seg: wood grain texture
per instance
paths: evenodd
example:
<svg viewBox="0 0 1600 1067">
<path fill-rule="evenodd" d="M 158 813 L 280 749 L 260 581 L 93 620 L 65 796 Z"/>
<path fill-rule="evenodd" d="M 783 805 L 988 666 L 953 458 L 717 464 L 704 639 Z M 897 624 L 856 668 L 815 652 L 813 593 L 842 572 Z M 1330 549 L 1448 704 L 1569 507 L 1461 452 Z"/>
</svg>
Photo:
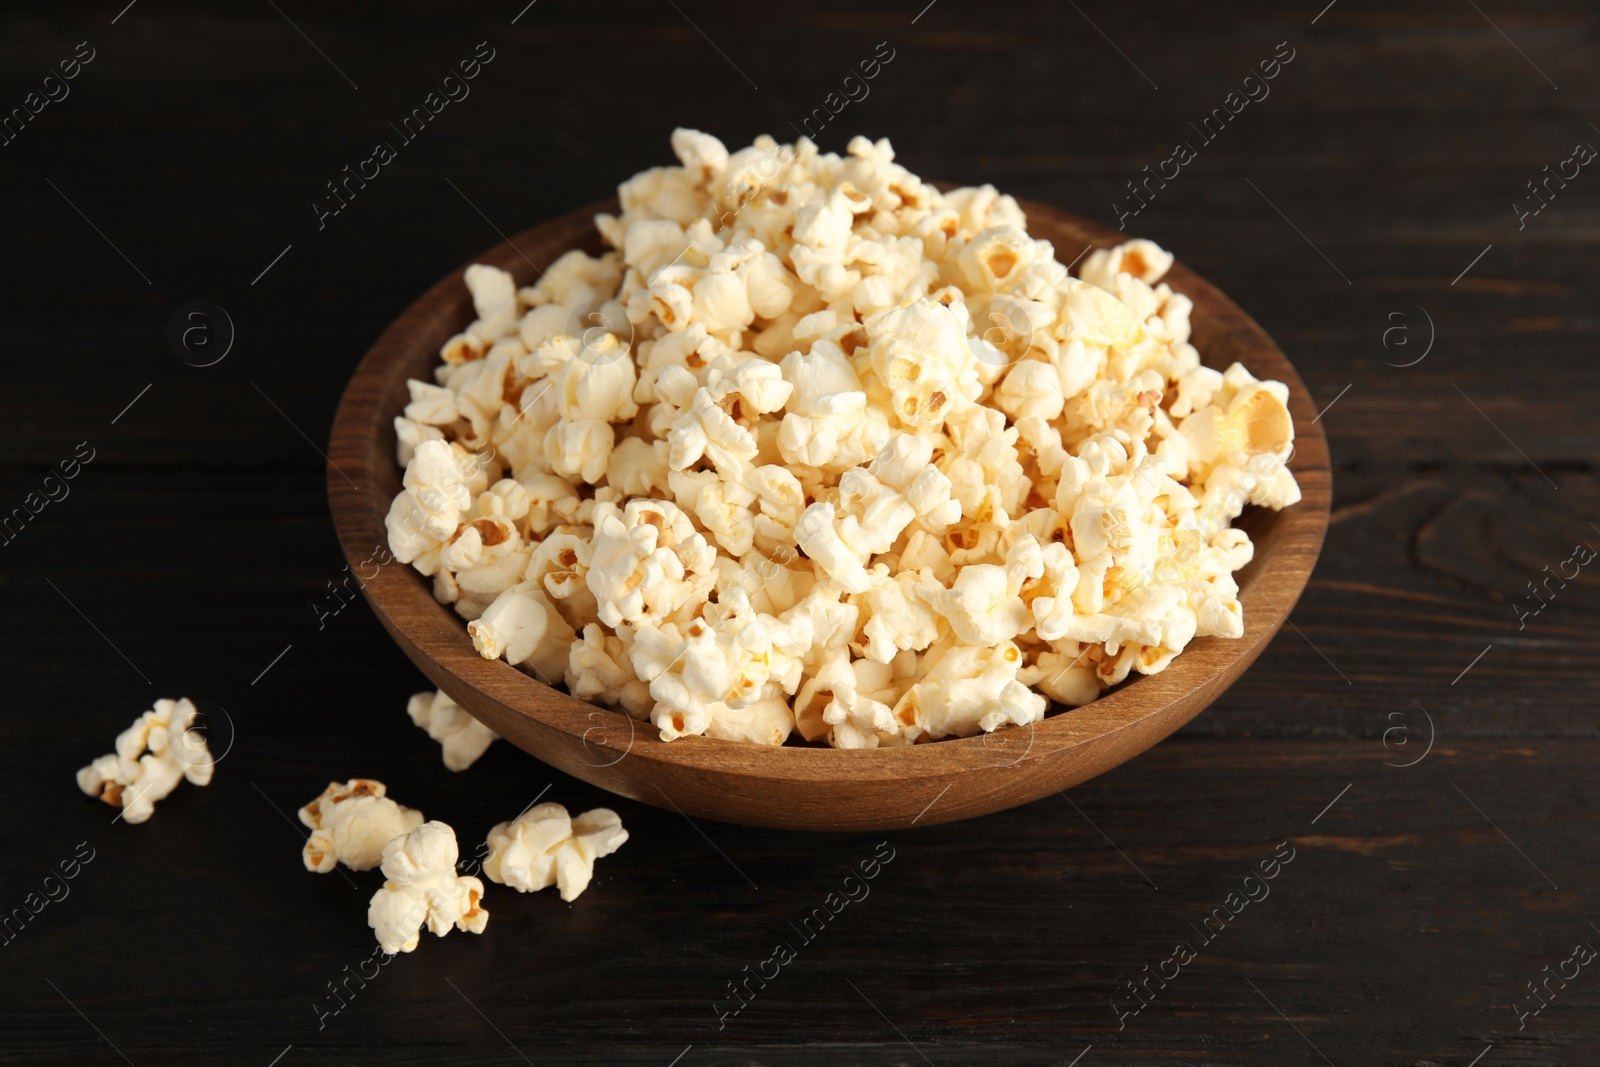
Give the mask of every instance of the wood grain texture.
<svg viewBox="0 0 1600 1067">
<path fill-rule="evenodd" d="M 1279 513 L 1255 508 L 1240 521 L 1257 545 L 1253 561 L 1239 575 L 1246 630 L 1239 640 L 1196 639 L 1163 673 L 1135 678 L 1080 709 L 1060 710 L 1035 725 L 902 748 L 847 750 L 794 743 L 773 747 L 695 737 L 664 743 L 650 724 L 574 698 L 498 660 L 486 661 L 474 651 L 463 621 L 433 598 L 431 582 L 406 566 L 362 567 L 387 540 L 383 521 L 400 486 L 392 421 L 409 401 L 408 379 L 429 380 L 441 346 L 474 318 L 461 267 L 443 279 L 406 310 L 377 340 L 345 389 L 328 444 L 328 488 L 334 521 L 351 570 L 362 575 L 361 591 L 385 627 L 422 672 L 498 734 L 568 774 L 638 801 L 729 822 L 794 830 L 882 830 L 965 819 L 1036 800 L 1098 775 L 1157 743 L 1197 715 L 1243 673 L 1281 627 L 1311 575 L 1327 526 L 1331 490 L 1327 443 L 1304 385 L 1280 350 L 1250 317 L 1212 286 L 1178 263 L 1165 280 L 1193 302 L 1193 341 L 1207 365 L 1223 370 L 1238 361 L 1258 378 L 1286 383 L 1298 432 L 1291 468 L 1303 489 L 1300 503 Z M 599 254 L 594 213 L 619 210 L 613 200 L 580 209 L 521 234 L 474 259 L 511 272 L 519 285 L 531 285 L 548 265 L 574 246 Z M 1115 246 L 1123 235 L 1058 209 L 1023 201 L 1031 235 L 1063 249 Z"/>
<path fill-rule="evenodd" d="M 782 4 L 633 0 L 602 6 L 527 0 L 240 4 L 146 0 L 46 3 L 18 0 L 0 13 L 0 93 L 9 109 L 85 39 L 99 55 L 0 157 L 7 241 L 0 262 L 6 417 L 0 425 L 0 507 L 14 506 L 85 439 L 98 456 L 0 555 L 5 773 L 0 778 L 0 915 L 9 914 L 83 841 L 98 857 L 0 952 L 0 1062 L 34 1065 L 514 1065 L 1161 1067 L 1591 1067 L 1600 1061 L 1600 985 L 1589 968 L 1519 1030 L 1530 981 L 1597 937 L 1600 581 L 1589 567 L 1522 629 L 1511 605 L 1581 538 L 1600 548 L 1599 183 L 1588 169 L 1521 231 L 1509 203 L 1598 123 L 1600 14 L 1580 0 L 1240 3 Z M 1060 796 L 959 823 L 874 834 L 780 832 L 697 820 L 612 795 L 500 743 L 459 776 L 403 714 L 407 696 L 428 686 L 360 599 L 318 623 L 346 561 L 329 519 L 324 450 L 341 390 L 372 340 L 450 265 L 665 160 L 672 126 L 695 124 L 733 143 L 789 129 L 886 39 L 898 56 L 820 137 L 830 151 L 855 133 L 889 137 L 913 171 L 998 187 L 1115 226 L 1111 202 L 1283 40 L 1298 57 L 1128 228 L 1161 243 L 1250 312 L 1287 353 L 1315 400 L 1333 459 L 1333 514 L 1318 567 L 1288 622 L 1234 686 L 1164 743 Z M 379 877 L 306 874 L 293 809 L 352 774 L 380 777 L 402 801 L 457 827 L 465 854 L 535 798 L 618 810 L 633 836 L 574 904 L 489 887 L 487 932 L 429 940 L 364 987 L 345 977 L 373 952 L 364 910 Z M 72 775 L 156 696 L 194 696 L 232 747 L 209 788 L 182 787 L 137 828 L 73 790 Z M 482 39 L 499 51 L 473 88 L 321 231 L 309 202 Z M 1119 1029 L 1117 1003 L 1285 840 L 1297 858 L 1146 1008 Z M 166 345 L 169 316 L 193 297 L 221 303 L 239 327 L 234 352 L 212 368 L 185 366 Z M 897 858 L 810 943 L 793 930 L 886 840 Z M 1438 343 L 1416 366 L 1381 343 L 1391 312 L 1432 316 Z M 729 988 L 788 938 L 799 957 L 735 1017 Z"/>
</svg>

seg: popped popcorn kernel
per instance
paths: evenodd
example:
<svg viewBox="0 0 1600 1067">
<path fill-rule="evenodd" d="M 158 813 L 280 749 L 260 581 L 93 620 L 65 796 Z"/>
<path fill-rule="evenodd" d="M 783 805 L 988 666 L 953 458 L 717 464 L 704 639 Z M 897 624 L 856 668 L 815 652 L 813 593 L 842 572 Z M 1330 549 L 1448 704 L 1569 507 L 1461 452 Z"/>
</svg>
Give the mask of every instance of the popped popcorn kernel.
<svg viewBox="0 0 1600 1067">
<path fill-rule="evenodd" d="M 484 875 L 492 881 L 525 892 L 535 892 L 555 884 L 563 901 L 571 902 L 590 885 L 595 861 L 616 852 L 630 837 L 615 812 L 601 807 L 572 818 L 561 804 L 545 803 L 533 807 L 513 821 L 498 824 L 488 834 L 489 853 L 483 864 Z"/>
<path fill-rule="evenodd" d="M 419 825 L 383 845 L 381 865 L 386 881 L 371 899 L 367 919 L 384 953 L 391 955 L 416 950 L 423 926 L 441 938 L 453 928 L 473 933 L 483 933 L 490 913 L 482 906 L 483 886 L 479 878 L 455 874 L 459 851 L 454 830 L 442 821 L 430 821 Z"/>
<path fill-rule="evenodd" d="M 77 772 L 76 779 L 81 791 L 122 809 L 125 821 L 133 825 L 150 819 L 156 802 L 165 798 L 183 781 L 202 786 L 210 784 L 215 764 L 204 734 L 192 726 L 199 711 L 188 698 L 176 700 L 160 699 L 117 737 L 113 752 L 98 758 Z"/>
<path fill-rule="evenodd" d="M 380 865 L 386 844 L 416 828 L 424 821 L 423 813 L 402 805 L 387 797 L 384 783 L 369 779 L 351 779 L 344 783 L 331 782 L 321 795 L 300 809 L 297 816 L 312 832 L 302 850 L 305 868 L 316 873 L 329 873 L 340 863 L 352 870 L 364 871 Z"/>
</svg>

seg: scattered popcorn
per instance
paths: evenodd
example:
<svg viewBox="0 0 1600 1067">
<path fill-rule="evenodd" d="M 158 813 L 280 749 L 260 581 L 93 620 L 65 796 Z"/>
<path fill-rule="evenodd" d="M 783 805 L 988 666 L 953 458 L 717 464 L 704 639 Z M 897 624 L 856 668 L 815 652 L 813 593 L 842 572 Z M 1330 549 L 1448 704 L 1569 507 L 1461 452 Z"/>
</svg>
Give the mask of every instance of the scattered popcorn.
<svg viewBox="0 0 1600 1067">
<path fill-rule="evenodd" d="M 617 813 L 601 807 L 571 819 L 562 804 L 546 803 L 533 807 L 513 821 L 499 824 L 490 831 L 487 841 L 490 851 L 482 866 L 485 876 L 495 883 L 507 885 L 522 892 L 534 892 L 556 884 L 563 900 L 570 902 L 582 893 L 591 881 L 595 861 L 616 851 L 629 839 Z"/>
<path fill-rule="evenodd" d="M 424 923 L 436 936 L 445 936 L 452 927 L 474 933 L 483 932 L 490 914 L 481 905 L 484 884 L 475 877 L 456 875 L 459 852 L 454 830 L 444 822 L 428 821 L 389 841 L 383 848 L 381 865 L 386 881 L 371 899 L 367 919 L 384 953 L 391 955 L 416 949 Z"/>
<path fill-rule="evenodd" d="M 1247 505 L 1281 508 L 1298 502 L 1287 387 L 1257 380 L 1241 365 L 1211 370 L 1189 342 L 1191 302 L 1164 282 L 1175 257 L 1147 239 L 1093 251 L 1073 278 L 1048 242 L 1032 238 L 1018 203 L 989 186 L 941 193 L 898 165 L 889 142 L 854 138 L 843 156 L 763 137 L 732 153 L 712 135 L 680 128 L 671 138 L 680 166 L 651 168 L 619 187 L 620 213 L 595 218 L 607 253 L 566 252 L 535 285 L 517 290 L 509 273 L 478 264 L 465 275 L 477 318 L 445 343 L 432 381 L 414 381 L 394 429 L 405 480 L 386 520 L 393 554 L 433 579 L 435 596 L 465 618 L 476 651 L 653 724 L 665 741 L 691 735 L 776 746 L 791 736 L 847 748 L 905 745 L 1040 721 L 1051 705 L 1078 707 L 1134 673 L 1159 673 L 1196 637 L 1240 637 L 1244 623 L 1234 573 L 1254 555 L 1248 535 L 1231 525 Z M 539 828 L 514 829 L 545 852 L 567 848 L 566 816 L 541 812 Z M 450 760 L 488 742 L 429 725 Z M 557 859 L 506 861 L 542 885 L 560 876 Z"/>
<path fill-rule="evenodd" d="M 161 699 L 116 738 L 115 752 L 102 756 L 77 772 L 77 783 L 81 791 L 122 809 L 128 823 L 142 823 L 151 817 L 156 802 L 168 796 L 183 779 L 201 787 L 210 783 L 215 764 L 202 732 L 191 728 L 198 713 L 194 704 L 186 698 L 178 700 Z"/>
<path fill-rule="evenodd" d="M 341 861 L 351 870 L 368 870 L 379 865 L 386 845 L 392 840 L 410 832 L 423 822 L 423 814 L 387 798 L 385 784 L 374 780 L 352 779 L 344 783 L 331 782 L 320 796 L 299 810 L 299 820 L 313 831 L 303 849 L 303 861 L 308 871 L 327 874 Z"/>
<path fill-rule="evenodd" d="M 442 691 L 413 694 L 408 703 L 407 711 L 414 724 L 427 731 L 430 737 L 441 744 L 444 764 L 452 771 L 462 771 L 471 766 L 499 736 L 463 709 Z"/>
</svg>

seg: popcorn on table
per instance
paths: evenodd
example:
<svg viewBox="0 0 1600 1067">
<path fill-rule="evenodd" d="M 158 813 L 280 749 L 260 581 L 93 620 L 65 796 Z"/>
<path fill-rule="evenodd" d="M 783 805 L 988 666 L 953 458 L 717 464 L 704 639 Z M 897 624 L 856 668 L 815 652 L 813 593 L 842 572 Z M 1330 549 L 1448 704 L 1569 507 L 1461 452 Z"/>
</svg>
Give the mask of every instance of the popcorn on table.
<svg viewBox="0 0 1600 1067">
<path fill-rule="evenodd" d="M 779 745 L 792 734 L 846 748 L 902 745 L 1040 721 L 1050 705 L 1079 706 L 1131 674 L 1162 671 L 1196 636 L 1240 637 L 1244 625 L 1233 573 L 1252 559 L 1253 545 L 1231 522 L 1247 504 L 1281 509 L 1298 501 L 1287 387 L 1254 379 L 1243 366 L 1207 369 L 1189 341 L 1191 302 L 1163 282 L 1174 256 L 1145 239 L 1093 252 L 1071 278 L 1050 243 L 1031 238 L 1017 202 L 988 186 L 941 193 L 897 164 L 888 141 L 853 138 L 844 157 L 763 137 L 735 152 L 703 132 L 679 129 L 671 140 L 681 166 L 651 168 L 619 187 L 620 214 L 596 216 L 607 253 L 567 252 L 530 288 L 485 264 L 465 272 L 477 319 L 445 344 L 432 381 L 416 381 L 395 430 L 405 482 L 387 517 L 390 545 L 466 620 L 477 651 L 654 724 L 666 741 L 690 734 Z"/>
<path fill-rule="evenodd" d="M 563 900 L 572 902 L 591 882 L 595 860 L 616 852 L 630 837 L 615 811 L 599 807 L 572 819 L 561 804 L 545 803 L 532 808 L 513 821 L 497 824 L 486 838 L 490 850 L 482 869 L 490 880 L 528 893 L 556 885 Z"/>
<path fill-rule="evenodd" d="M 391 841 L 417 828 L 423 821 L 423 813 L 402 805 L 387 797 L 385 783 L 368 779 L 351 779 L 344 783 L 331 782 L 319 797 L 299 810 L 299 820 L 313 832 L 303 848 L 303 861 L 308 871 L 327 874 L 341 861 L 351 870 L 368 870 L 380 864 L 385 846 Z"/>
<path fill-rule="evenodd" d="M 408 714 L 415 725 L 427 731 L 430 737 L 441 744 L 443 761 L 448 769 L 459 772 L 471 766 L 499 736 L 469 714 L 441 690 L 413 694 L 408 703 Z"/>
<path fill-rule="evenodd" d="M 186 698 L 178 700 L 161 699 L 116 738 L 114 752 L 100 757 L 77 772 L 77 783 L 83 792 L 123 809 L 125 821 L 140 824 L 151 817 L 156 802 L 168 796 L 183 779 L 201 787 L 210 783 L 215 764 L 203 734 L 191 728 L 198 713 L 194 704 Z"/>
<path fill-rule="evenodd" d="M 383 846 L 381 867 L 386 880 L 370 901 L 368 920 L 384 953 L 391 955 L 415 950 L 419 942 L 423 925 L 439 937 L 445 936 L 452 927 L 473 933 L 483 932 L 490 914 L 482 906 L 483 884 L 477 877 L 457 876 L 458 847 L 454 830 L 443 822 L 429 820 Z"/>
</svg>

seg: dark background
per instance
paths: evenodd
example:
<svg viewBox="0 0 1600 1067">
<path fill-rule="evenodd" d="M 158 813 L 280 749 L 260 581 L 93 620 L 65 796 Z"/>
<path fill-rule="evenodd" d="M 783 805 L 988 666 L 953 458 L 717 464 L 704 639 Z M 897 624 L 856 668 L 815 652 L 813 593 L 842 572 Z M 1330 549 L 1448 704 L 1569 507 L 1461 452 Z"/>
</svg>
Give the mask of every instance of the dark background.
<svg viewBox="0 0 1600 1067">
<path fill-rule="evenodd" d="M 85 841 L 96 857 L 0 954 L 0 1062 L 77 1064 L 812 1063 L 1582 1065 L 1600 1063 L 1600 973 L 1588 967 L 1519 1031 L 1528 985 L 1586 941 L 1598 947 L 1596 659 L 1600 588 L 1592 565 L 1519 629 L 1516 598 L 1585 541 L 1600 548 L 1595 343 L 1599 177 L 1586 169 L 1520 230 L 1511 204 L 1581 141 L 1600 145 L 1595 6 L 1573 2 L 1294 3 L 1033 4 L 759 5 L 688 0 L 592 5 L 518 0 L 463 5 L 192 2 L 8 5 L 0 20 L 0 107 L 11 109 L 83 40 L 96 57 L 1 155 L 4 390 L 0 512 L 12 509 L 84 441 L 96 458 L 1 554 L 5 715 L 0 908 L 12 910 Z M 468 773 L 452 775 L 403 707 L 423 683 L 360 602 L 318 625 L 313 606 L 344 573 L 326 508 L 321 448 L 342 386 L 370 341 L 433 280 L 508 234 L 604 195 L 639 168 L 668 161 L 671 128 L 695 124 L 738 146 L 764 131 L 782 137 L 885 40 L 896 57 L 819 138 L 837 152 L 854 132 L 891 137 L 903 162 L 926 177 L 997 186 L 1114 224 L 1113 199 L 1285 40 L 1295 60 L 1128 228 L 1157 240 L 1230 294 L 1280 341 L 1325 413 L 1335 464 L 1333 521 L 1318 569 L 1288 628 L 1233 690 L 1173 739 L 1071 794 L 968 823 L 874 836 L 788 834 L 703 823 L 599 793 L 499 743 Z M 609 803 L 633 835 L 577 903 L 490 886 L 487 934 L 428 938 L 317 1027 L 332 982 L 372 954 L 365 903 L 381 876 L 306 874 L 293 812 L 333 778 L 379 776 L 398 798 L 456 826 L 467 850 L 541 791 L 575 811 Z M 77 792 L 72 776 L 156 697 L 199 699 L 222 759 L 210 788 L 181 787 L 138 827 Z M 320 233 L 310 203 L 484 39 L 497 54 L 471 87 Z M 1110 1002 L 1148 973 L 1283 840 L 1296 851 L 1264 902 L 1251 905 L 1123 1030 Z M 742 1013 L 720 1029 L 713 1007 L 884 839 L 897 857 Z M 238 339 L 218 365 L 189 367 L 167 346 L 168 319 L 193 298 L 225 307 Z"/>
</svg>

